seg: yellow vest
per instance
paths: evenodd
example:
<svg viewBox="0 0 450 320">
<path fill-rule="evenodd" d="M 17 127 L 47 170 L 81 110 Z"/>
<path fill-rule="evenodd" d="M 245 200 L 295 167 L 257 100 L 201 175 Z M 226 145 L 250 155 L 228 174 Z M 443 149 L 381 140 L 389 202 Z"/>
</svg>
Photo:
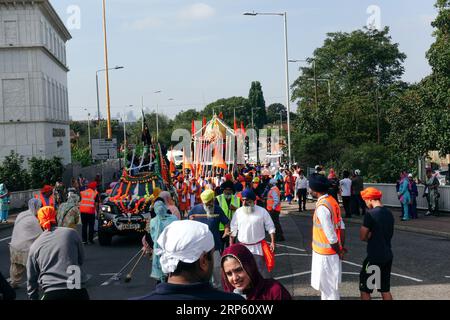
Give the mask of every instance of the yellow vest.
<svg viewBox="0 0 450 320">
<path fill-rule="evenodd" d="M 235 211 L 230 210 L 228 206 L 227 200 L 225 198 L 224 194 L 223 194 L 216 197 L 219 203 L 219 205 L 224 212 L 230 221 L 231 222 L 234 212 Z M 233 195 L 232 196 L 230 202 L 230 204 L 236 208 L 240 208 L 240 200 L 237 196 Z M 220 231 L 224 231 L 225 227 L 222 223 L 220 223 L 219 228 Z"/>
</svg>

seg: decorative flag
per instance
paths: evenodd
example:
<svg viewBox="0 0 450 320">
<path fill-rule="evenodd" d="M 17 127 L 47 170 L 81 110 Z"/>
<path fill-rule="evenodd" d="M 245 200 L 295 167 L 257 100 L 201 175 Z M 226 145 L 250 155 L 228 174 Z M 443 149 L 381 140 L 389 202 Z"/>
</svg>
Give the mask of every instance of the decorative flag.
<svg viewBox="0 0 450 320">
<path fill-rule="evenodd" d="M 176 167 L 174 162 L 173 149 L 174 148 L 171 148 L 170 159 L 170 168 L 169 170 L 171 174 L 175 172 L 176 171 Z"/>
<path fill-rule="evenodd" d="M 238 129 L 237 122 L 235 118 L 234 121 L 234 129 L 235 135 Z"/>
<path fill-rule="evenodd" d="M 221 168 L 225 170 L 229 169 L 228 168 L 226 164 L 218 147 L 218 144 L 216 144 L 213 157 L 212 166 L 215 167 Z"/>
<path fill-rule="evenodd" d="M 191 132 L 192 130 L 192 135 L 195 135 L 196 130 L 195 125 L 194 119 L 193 121 L 192 119 Z"/>
<path fill-rule="evenodd" d="M 184 148 L 183 149 L 183 175 L 185 171 L 185 169 L 189 169 L 192 170 L 192 165 L 190 160 L 186 155 Z"/>
<path fill-rule="evenodd" d="M 202 127 L 205 128 L 207 123 L 206 119 L 207 118 L 203 116 Z"/>
<path fill-rule="evenodd" d="M 219 117 L 222 121 L 223 119 L 223 112 L 220 112 L 219 115 Z"/>
<path fill-rule="evenodd" d="M 243 135 L 245 135 L 245 128 L 242 120 L 241 123 L 241 130 Z"/>
<path fill-rule="evenodd" d="M 141 139 L 144 145 L 147 146 L 151 145 L 151 136 L 148 125 L 147 125 L 143 109 L 142 112 L 142 130 Z"/>
</svg>

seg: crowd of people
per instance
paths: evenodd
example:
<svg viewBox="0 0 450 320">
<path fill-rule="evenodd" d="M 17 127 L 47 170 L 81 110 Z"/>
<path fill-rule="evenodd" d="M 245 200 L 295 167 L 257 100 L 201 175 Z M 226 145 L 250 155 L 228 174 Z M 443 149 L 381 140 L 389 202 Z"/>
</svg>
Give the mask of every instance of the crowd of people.
<svg viewBox="0 0 450 320">
<path fill-rule="evenodd" d="M 196 177 L 189 170 L 175 173 L 172 178 L 176 199 L 167 191 L 157 190 L 151 205 L 153 214 L 143 239 L 143 254 L 153 255 L 151 277 L 157 281 L 156 289 L 148 295 L 134 299 L 153 300 L 157 299 L 284 300 L 292 299 L 289 292 L 271 276 L 275 265 L 276 243 L 286 240 L 280 223 L 281 203 L 298 201 L 299 211 L 306 211 L 306 201 L 309 196 L 316 200 L 313 218 L 311 286 L 321 292 L 322 299 L 339 299 L 339 285 L 342 273 L 342 260 L 347 251 L 345 247 L 345 227 L 339 203 L 341 197 L 346 217 L 363 214 L 364 219 L 360 234 L 361 240 L 368 242 L 368 253 L 360 277 L 361 298 L 369 299 L 373 289 L 367 287 L 367 267 L 373 265 L 380 267 L 382 279 L 381 291 L 384 299 L 390 299 L 390 271 L 393 257 L 390 243 L 393 233 L 394 220 L 391 212 L 382 205 L 380 190 L 365 187 L 360 170 L 344 171 L 340 180 L 332 168 L 327 177 L 321 165 L 316 166 L 315 171 L 307 178 L 304 171 L 297 166 L 272 172 L 267 168 L 247 165 L 233 174 L 220 171 L 213 178 Z M 84 272 L 78 288 L 68 290 L 67 269 L 71 266 L 82 267 L 84 260 L 84 246 L 94 242 L 95 223 L 100 201 L 98 181 L 88 182 L 81 178 L 75 179 L 67 190 L 59 183 L 54 187 L 46 185 L 28 204 L 29 209 L 17 215 L 10 245 L 10 286 L 17 289 L 25 273 L 29 299 L 38 299 L 42 290 L 42 299 L 89 299 Z M 413 205 L 418 190 L 411 176 L 403 172 L 398 184 L 398 195 L 403 207 L 402 220 L 418 217 Z M 438 184 L 428 170 L 425 193 L 430 207 L 430 213 L 435 212 Z M 7 205 L 9 193 L 0 183 L 0 209 Z M 80 237 L 76 229 L 80 221 L 82 225 Z"/>
</svg>

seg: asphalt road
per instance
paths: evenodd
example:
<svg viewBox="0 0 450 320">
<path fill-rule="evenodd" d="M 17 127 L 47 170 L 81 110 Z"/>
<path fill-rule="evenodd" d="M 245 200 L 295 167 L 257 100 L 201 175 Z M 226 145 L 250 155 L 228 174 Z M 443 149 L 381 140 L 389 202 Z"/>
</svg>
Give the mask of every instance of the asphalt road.
<svg viewBox="0 0 450 320">
<path fill-rule="evenodd" d="M 392 273 L 392 293 L 396 299 L 450 299 L 450 240 L 442 238 L 401 231 L 395 231 L 393 242 L 394 259 Z M 86 246 L 86 262 L 83 269 L 91 277 L 88 283 L 88 289 L 91 299 L 98 300 L 120 300 L 143 295 L 153 290 L 155 283 L 149 276 L 151 269 L 151 262 L 148 258 L 144 258 L 136 269 L 131 282 L 127 283 L 123 281 L 131 266 L 125 270 L 119 281 L 107 281 L 117 272 L 140 250 L 140 239 L 115 237 L 111 247 L 102 247 L 97 244 Z M 290 214 L 281 216 L 281 220 L 287 240 L 277 246 L 277 255 L 276 264 L 273 276 L 281 281 L 296 299 L 319 299 L 319 293 L 310 287 L 311 250 L 310 244 L 312 227 L 311 217 L 297 214 Z M 343 264 L 343 282 L 341 288 L 342 299 L 355 299 L 359 297 L 358 284 L 360 265 L 365 257 L 366 244 L 359 241 L 359 225 L 347 224 L 347 247 L 349 251 Z M 0 231 L 0 270 L 6 277 L 9 273 L 9 254 L 7 246 L 12 229 Z M 18 299 L 26 299 L 25 282 L 23 286 L 17 290 Z M 374 298 L 380 298 L 377 293 Z"/>
</svg>

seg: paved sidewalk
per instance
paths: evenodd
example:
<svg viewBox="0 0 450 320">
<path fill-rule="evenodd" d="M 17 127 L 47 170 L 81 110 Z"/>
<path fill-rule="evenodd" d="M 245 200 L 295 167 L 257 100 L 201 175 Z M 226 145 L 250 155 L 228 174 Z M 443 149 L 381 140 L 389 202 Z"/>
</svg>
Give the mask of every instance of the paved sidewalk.
<svg viewBox="0 0 450 320">
<path fill-rule="evenodd" d="M 450 239 L 450 216 L 444 214 L 439 217 L 433 216 L 424 216 L 425 212 L 419 211 L 418 215 L 418 219 L 407 221 L 401 221 L 400 214 L 401 216 L 401 210 L 397 208 L 390 208 L 395 218 L 395 229 L 405 231 L 429 235 L 439 236 Z M 315 207 L 315 203 L 309 202 L 307 204 L 307 212 L 298 213 L 298 205 L 295 201 L 290 205 L 283 201 L 282 209 L 286 214 L 303 215 L 311 215 Z M 350 219 L 344 218 L 344 221 L 348 223 L 353 223 L 362 224 L 362 217 L 358 216 L 354 216 Z"/>
<path fill-rule="evenodd" d="M 7 223 L 5 224 L 1 223 L 0 226 L 0 230 L 8 229 L 9 228 L 13 228 L 15 219 L 17 218 L 17 215 L 23 210 L 17 210 L 13 211 L 10 211 L 10 212 L 8 216 Z"/>
</svg>

